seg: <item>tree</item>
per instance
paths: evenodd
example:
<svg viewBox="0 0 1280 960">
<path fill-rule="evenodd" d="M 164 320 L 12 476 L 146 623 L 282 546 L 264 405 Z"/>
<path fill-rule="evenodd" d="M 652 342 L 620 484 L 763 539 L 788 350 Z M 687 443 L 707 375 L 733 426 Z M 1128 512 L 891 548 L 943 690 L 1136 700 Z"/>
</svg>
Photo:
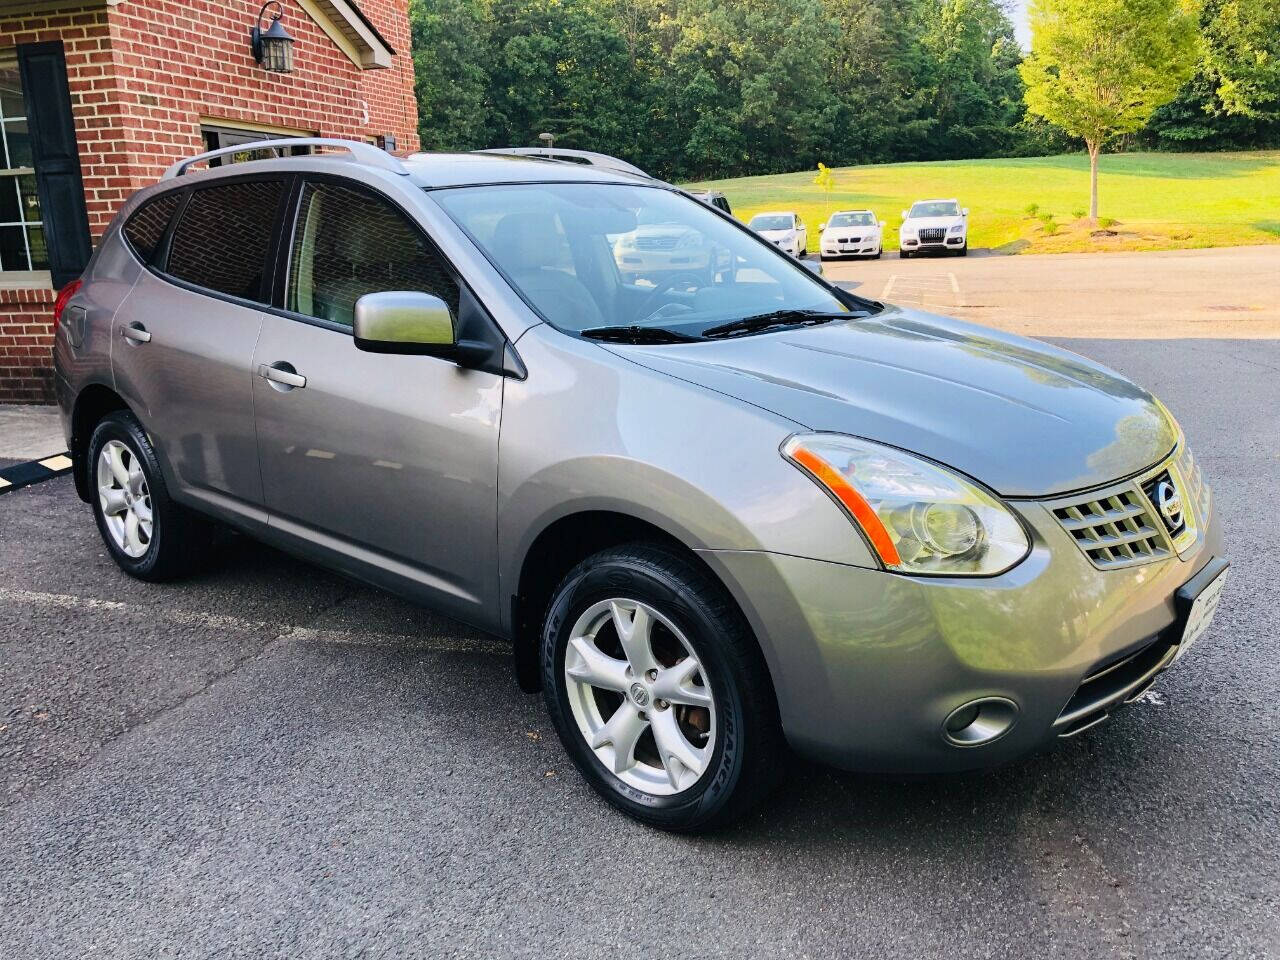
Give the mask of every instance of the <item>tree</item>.
<svg viewBox="0 0 1280 960">
<path fill-rule="evenodd" d="M 1205 0 L 1199 19 L 1204 46 L 1194 75 L 1174 101 L 1156 112 L 1149 127 L 1159 142 L 1167 142 L 1179 148 L 1262 147 L 1280 143 L 1280 5 L 1273 0 Z"/>
<path fill-rule="evenodd" d="M 1188 0 L 1031 0 L 1032 51 L 1018 68 L 1026 86 L 1025 101 L 1029 112 L 1042 117 L 1085 142 L 1090 161 L 1090 217 L 1095 223 L 1098 215 L 1098 155 L 1109 139 L 1141 129 L 1157 108 L 1172 100 L 1192 73 L 1198 53 L 1197 11 Z"/>
<path fill-rule="evenodd" d="M 419 135 L 424 150 L 470 150 L 488 145 L 489 87 L 488 63 L 489 27 L 486 8 L 482 0 L 411 0 L 409 10 L 415 77 L 415 92 L 419 110 Z"/>
</svg>

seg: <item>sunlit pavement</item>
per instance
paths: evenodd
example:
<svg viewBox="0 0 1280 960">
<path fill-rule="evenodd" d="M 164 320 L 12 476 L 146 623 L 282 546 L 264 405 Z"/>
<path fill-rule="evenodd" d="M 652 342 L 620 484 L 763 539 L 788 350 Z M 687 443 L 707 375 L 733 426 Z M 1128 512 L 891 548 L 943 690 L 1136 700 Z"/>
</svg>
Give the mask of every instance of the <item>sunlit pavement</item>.
<svg viewBox="0 0 1280 960">
<path fill-rule="evenodd" d="M 1280 249 L 1279 245 L 1166 252 L 996 256 L 976 251 L 968 257 L 915 257 L 904 261 L 892 253 L 879 260 L 835 260 L 824 263 L 825 276 L 843 283 L 857 283 L 856 292 L 870 297 L 959 317 L 1012 332 L 1039 337 L 1129 338 L 1280 338 Z"/>
<path fill-rule="evenodd" d="M 25 958 L 205 956 L 746 957 L 1260 957 L 1280 955 L 1280 658 L 1280 559 L 1280 416 L 1280 342 L 1236 339 L 1130 340 L 1058 340 L 1140 379 L 1166 399 L 1187 430 L 1224 516 L 1234 567 L 1214 628 L 1143 700 L 1109 722 L 1045 753 L 987 775 L 899 783 L 798 765 L 778 797 L 739 828 L 708 838 L 671 837 L 630 823 L 597 801 L 568 765 L 538 699 L 518 693 L 500 642 L 239 539 L 224 544 L 204 576 L 163 588 L 129 580 L 106 558 L 90 516 L 65 477 L 0 496 L 0 856 L 0 956 Z M 879 263 L 878 288 L 896 271 L 953 271 L 967 296 L 967 261 Z M 1223 302 L 1252 299 L 1254 289 L 1223 291 Z"/>
</svg>

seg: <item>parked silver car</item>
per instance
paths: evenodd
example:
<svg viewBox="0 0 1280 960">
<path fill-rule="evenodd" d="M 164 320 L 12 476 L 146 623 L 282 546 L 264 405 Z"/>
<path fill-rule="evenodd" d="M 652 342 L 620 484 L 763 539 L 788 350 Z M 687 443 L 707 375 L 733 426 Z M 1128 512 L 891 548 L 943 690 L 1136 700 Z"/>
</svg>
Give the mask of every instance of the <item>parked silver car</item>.
<svg viewBox="0 0 1280 960">
<path fill-rule="evenodd" d="M 667 829 L 700 829 L 736 816 L 778 776 L 785 745 L 843 767 L 911 772 L 984 768 L 1089 728 L 1138 695 L 1206 629 L 1224 581 L 1223 543 L 1210 491 L 1173 417 L 1150 394 L 1105 368 L 1053 346 L 860 298 L 832 286 L 731 218 L 661 182 L 598 167 L 495 155 L 421 155 L 402 162 L 362 144 L 323 144 L 347 153 L 283 157 L 195 171 L 191 161 L 131 198 L 102 239 L 80 285 L 60 300 L 56 380 L 80 496 L 90 503 L 107 548 L 125 572 L 150 581 L 174 577 L 202 560 L 212 520 L 511 639 L 521 685 L 542 690 L 551 720 L 579 771 L 602 796 L 631 815 Z M 617 241 L 647 223 L 681 224 L 727 265 L 674 283 L 626 284 Z"/>
</svg>

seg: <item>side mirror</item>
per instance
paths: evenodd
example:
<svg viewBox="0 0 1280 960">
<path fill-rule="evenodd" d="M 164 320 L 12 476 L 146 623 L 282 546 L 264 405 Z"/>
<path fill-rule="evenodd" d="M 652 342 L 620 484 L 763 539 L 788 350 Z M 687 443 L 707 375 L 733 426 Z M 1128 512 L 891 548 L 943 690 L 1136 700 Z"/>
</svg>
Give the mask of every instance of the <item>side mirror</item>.
<svg viewBox="0 0 1280 960">
<path fill-rule="evenodd" d="M 879 227 L 883 229 L 887 226 L 887 221 L 883 220 L 879 220 Z"/>
<path fill-rule="evenodd" d="M 416 291 L 390 291 L 366 294 L 356 301 L 353 333 L 356 348 L 367 352 L 434 356 L 453 361 L 464 367 L 482 366 L 493 355 L 493 346 L 480 340 L 458 340 L 455 334 L 455 318 L 448 304 L 439 297 Z"/>
<path fill-rule="evenodd" d="M 901 214 L 901 218 L 904 220 L 908 219 L 908 211 L 902 209 Z"/>
<path fill-rule="evenodd" d="M 441 298 L 425 293 L 408 291 L 392 291 L 367 294 L 357 300 L 354 313 L 354 339 L 359 349 L 371 352 L 402 353 L 435 353 L 455 346 L 454 319 L 452 311 Z"/>
<path fill-rule="evenodd" d="M 824 231 L 828 225 L 824 222 L 820 223 L 818 227 L 819 231 Z"/>
<path fill-rule="evenodd" d="M 962 214 L 965 218 L 969 216 L 969 208 L 966 207 L 962 209 Z"/>
<path fill-rule="evenodd" d="M 824 275 L 822 263 L 818 260 L 811 260 L 805 259 L 800 261 L 802 265 L 813 273 L 820 277 Z"/>
</svg>

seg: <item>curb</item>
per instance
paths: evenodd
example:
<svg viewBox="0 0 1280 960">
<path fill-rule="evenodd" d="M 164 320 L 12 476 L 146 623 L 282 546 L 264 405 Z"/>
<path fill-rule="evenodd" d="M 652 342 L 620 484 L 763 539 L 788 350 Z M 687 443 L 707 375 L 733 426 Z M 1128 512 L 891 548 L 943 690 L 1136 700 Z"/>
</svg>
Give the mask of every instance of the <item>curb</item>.
<svg viewBox="0 0 1280 960">
<path fill-rule="evenodd" d="M 39 460 L 31 461 L 0 469 L 0 496 L 27 486 L 67 474 L 71 471 L 72 461 L 66 451 Z"/>
</svg>

